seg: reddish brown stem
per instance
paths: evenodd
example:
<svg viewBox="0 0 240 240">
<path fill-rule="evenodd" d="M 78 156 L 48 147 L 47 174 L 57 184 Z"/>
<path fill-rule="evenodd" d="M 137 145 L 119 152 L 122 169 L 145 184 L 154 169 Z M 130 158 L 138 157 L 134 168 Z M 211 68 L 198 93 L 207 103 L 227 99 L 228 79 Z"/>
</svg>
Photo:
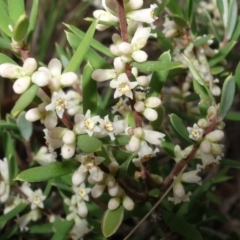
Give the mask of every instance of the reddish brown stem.
<svg viewBox="0 0 240 240">
<path fill-rule="evenodd" d="M 122 0 L 116 0 L 118 14 L 119 22 L 120 27 L 121 35 L 123 42 L 128 42 L 127 25 L 127 24 L 124 8 L 124 1 Z"/>
<path fill-rule="evenodd" d="M 63 124 L 69 129 L 72 130 L 73 129 L 73 125 L 68 116 L 65 112 L 64 113 L 61 120 L 62 120 Z"/>
</svg>

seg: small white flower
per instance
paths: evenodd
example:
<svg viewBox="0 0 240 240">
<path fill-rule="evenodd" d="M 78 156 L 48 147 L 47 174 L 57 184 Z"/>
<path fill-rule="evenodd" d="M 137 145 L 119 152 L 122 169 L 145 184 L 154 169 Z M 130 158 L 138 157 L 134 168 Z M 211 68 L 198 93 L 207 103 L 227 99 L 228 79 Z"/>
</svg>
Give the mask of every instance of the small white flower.
<svg viewBox="0 0 240 240">
<path fill-rule="evenodd" d="M 47 165 L 51 163 L 56 162 L 56 158 L 57 156 L 56 152 L 48 152 L 48 150 L 46 146 L 42 146 L 38 151 L 36 155 L 34 155 L 33 160 L 37 162 L 41 165 Z"/>
<path fill-rule="evenodd" d="M 117 98 L 123 96 L 121 95 L 126 95 L 128 97 L 132 99 L 133 98 L 133 94 L 131 89 L 135 88 L 138 84 L 137 82 L 130 82 L 126 74 L 124 73 L 119 75 L 117 80 L 112 80 L 110 83 L 110 87 L 114 89 L 115 88 L 116 90 L 114 94 L 114 98 Z"/>
<path fill-rule="evenodd" d="M 88 227 L 88 224 L 86 220 L 84 219 L 82 219 L 78 217 L 76 218 L 75 219 L 75 223 L 69 234 L 69 235 L 73 240 L 77 240 L 82 239 L 85 235 L 91 231 L 91 228 Z"/>
<path fill-rule="evenodd" d="M 75 193 L 77 199 L 80 200 L 89 201 L 89 195 L 87 195 L 91 192 L 91 188 L 87 188 L 85 187 L 85 183 L 82 183 L 81 185 L 77 187 L 78 186 L 73 186 L 73 189 Z"/>
<path fill-rule="evenodd" d="M 112 141 L 115 139 L 114 132 L 114 126 L 113 124 L 109 119 L 108 115 L 103 118 L 105 119 L 99 119 L 101 131 L 100 133 L 103 137 L 104 136 L 108 135 L 111 139 Z"/>
<path fill-rule="evenodd" d="M 61 117 L 62 119 L 63 114 L 65 110 L 66 109 L 70 108 L 69 102 L 70 98 L 70 96 L 65 94 L 63 91 L 59 91 L 61 92 L 53 92 L 52 97 L 51 104 L 50 104 L 45 107 L 46 111 L 56 111 L 56 112 L 60 119 Z"/>
<path fill-rule="evenodd" d="M 100 118 L 99 116 L 95 116 L 91 117 L 91 112 L 92 111 L 88 110 L 85 115 L 85 116 L 82 114 L 77 114 L 75 117 L 75 123 L 74 129 L 77 134 L 88 133 L 88 134 L 90 137 L 93 136 L 94 132 L 98 133 L 102 130 L 101 129 L 97 124 L 99 122 Z"/>
<path fill-rule="evenodd" d="M 187 129 L 189 133 L 189 138 L 194 139 L 192 140 L 198 141 L 202 139 L 203 133 L 204 132 L 202 128 L 201 128 L 195 123 L 193 126 L 193 128 L 189 127 L 187 127 Z"/>
<path fill-rule="evenodd" d="M 94 180 L 98 182 L 102 180 L 104 176 L 104 174 L 98 166 L 104 159 L 103 157 L 97 157 L 92 154 L 84 155 L 79 154 L 79 155 L 76 156 L 77 160 L 82 163 L 78 170 L 80 173 L 84 173 L 89 172 L 93 179 Z"/>
</svg>

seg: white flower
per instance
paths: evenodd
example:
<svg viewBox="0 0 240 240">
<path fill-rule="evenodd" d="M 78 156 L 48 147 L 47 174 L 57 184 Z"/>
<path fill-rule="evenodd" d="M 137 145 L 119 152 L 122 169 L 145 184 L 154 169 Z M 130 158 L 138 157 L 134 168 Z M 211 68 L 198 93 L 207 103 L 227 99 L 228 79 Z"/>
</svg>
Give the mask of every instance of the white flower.
<svg viewBox="0 0 240 240">
<path fill-rule="evenodd" d="M 76 157 L 77 160 L 82 163 L 80 167 L 78 168 L 77 172 L 81 174 L 83 174 L 89 172 L 93 179 L 94 180 L 98 182 L 102 180 L 104 176 L 104 174 L 98 166 L 104 159 L 103 157 L 97 157 L 92 154 L 84 155 L 79 154 Z"/>
<path fill-rule="evenodd" d="M 60 119 L 61 117 L 62 119 L 63 114 L 65 110 L 66 109 L 70 108 L 69 99 L 70 101 L 70 96 L 65 94 L 63 91 L 58 91 L 60 92 L 53 92 L 51 102 L 52 100 L 52 102 L 44 108 L 48 111 L 56 111 L 56 112 Z"/>
<path fill-rule="evenodd" d="M 128 97 L 132 99 L 133 98 L 133 94 L 131 89 L 135 88 L 138 84 L 137 82 L 130 82 L 126 74 L 124 73 L 118 76 L 117 80 L 112 80 L 110 83 L 110 87 L 114 89 L 115 88 L 116 90 L 114 94 L 114 98 L 117 98 L 123 96 L 121 95 L 126 95 Z"/>
<path fill-rule="evenodd" d="M 195 123 L 193 126 L 193 128 L 189 127 L 187 127 L 187 129 L 189 133 L 189 138 L 194 139 L 192 140 L 198 141 L 202 139 L 203 133 L 204 132 L 202 128 L 201 128 Z"/>
<path fill-rule="evenodd" d="M 201 185 L 201 177 L 197 175 L 199 174 L 198 173 L 200 172 L 200 169 L 196 169 L 198 170 L 193 170 L 188 172 L 184 172 L 180 177 L 180 179 L 182 182 L 191 183 L 196 183 L 200 185 Z"/>
<path fill-rule="evenodd" d="M 112 112 L 113 114 L 117 112 L 118 112 L 124 116 L 130 111 L 130 109 L 127 103 L 125 103 L 129 100 L 127 98 L 123 99 L 124 98 L 120 98 L 118 102 L 112 107 Z"/>
<path fill-rule="evenodd" d="M 38 151 L 36 155 L 33 156 L 33 160 L 37 162 L 41 165 L 47 165 L 51 163 L 56 162 L 56 158 L 57 156 L 56 152 L 48 152 L 48 150 L 46 146 L 42 146 Z"/>
<path fill-rule="evenodd" d="M 169 197 L 168 199 L 169 201 L 173 201 L 175 205 L 176 204 L 177 204 L 181 202 L 185 202 L 190 201 L 189 197 L 191 194 L 190 192 L 186 194 L 183 186 L 181 182 L 177 179 L 177 181 L 176 179 L 173 185 L 173 198 Z"/>
<path fill-rule="evenodd" d="M 88 224 L 86 220 L 84 219 L 82 219 L 78 217 L 79 218 L 75 218 L 75 223 L 69 234 L 69 235 L 73 240 L 77 240 L 82 239 L 85 235 L 91 231 L 91 228 L 88 227 Z"/>
<path fill-rule="evenodd" d="M 144 137 L 143 138 L 148 142 L 151 144 L 156 145 L 160 145 L 161 141 L 163 141 L 165 136 L 165 134 L 163 134 L 163 133 L 151 130 L 143 129 L 144 135 Z"/>
<path fill-rule="evenodd" d="M 31 204 L 31 208 L 32 210 L 38 208 L 36 207 L 42 208 L 44 207 L 43 202 L 46 198 L 46 196 L 44 196 L 41 189 L 40 189 L 33 191 L 28 183 L 23 183 L 21 187 L 20 186 L 21 191 L 29 198 L 27 199 Z"/>
<path fill-rule="evenodd" d="M 9 198 L 10 190 L 10 186 L 9 181 L 10 183 L 9 174 L 9 169 L 8 162 L 7 158 L 2 159 L 4 160 L 0 160 L 0 178 L 3 178 L 0 181 L 0 202 L 6 202 Z"/>
<path fill-rule="evenodd" d="M 90 137 L 93 136 L 94 132 L 98 133 L 102 130 L 101 129 L 97 124 L 99 122 L 100 118 L 99 116 L 95 116 L 91 117 L 91 111 L 89 110 L 88 109 L 85 115 L 85 116 L 82 114 L 77 114 L 75 117 L 75 123 L 74 129 L 77 134 L 88 133 L 88 134 Z"/>
<path fill-rule="evenodd" d="M 22 216 L 17 218 L 16 221 L 17 224 L 19 225 L 20 231 L 27 231 L 29 229 L 27 225 L 28 225 L 30 221 L 35 221 L 39 219 L 40 215 L 38 210 L 36 209 L 35 209 L 30 212 Z"/>
<path fill-rule="evenodd" d="M 52 152 L 56 149 L 62 147 L 64 143 L 63 142 L 61 138 L 56 138 L 54 139 L 49 136 L 49 133 L 51 133 L 51 131 L 47 129 L 43 129 L 43 131 L 45 134 L 46 143 L 48 146 L 50 152 Z"/>
<path fill-rule="evenodd" d="M 74 191 L 77 199 L 80 200 L 89 201 L 89 195 L 87 195 L 91 192 L 91 188 L 87 188 L 85 187 L 85 183 L 82 183 L 81 185 L 77 187 L 77 186 L 74 185 L 73 188 Z"/>
</svg>

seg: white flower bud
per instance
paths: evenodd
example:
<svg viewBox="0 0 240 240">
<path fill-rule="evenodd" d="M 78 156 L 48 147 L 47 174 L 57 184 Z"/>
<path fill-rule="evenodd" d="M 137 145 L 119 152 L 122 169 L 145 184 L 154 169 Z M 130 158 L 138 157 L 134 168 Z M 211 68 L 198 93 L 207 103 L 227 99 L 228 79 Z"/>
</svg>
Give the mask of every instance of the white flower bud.
<svg viewBox="0 0 240 240">
<path fill-rule="evenodd" d="M 109 48 L 112 54 L 116 56 L 120 56 L 121 55 L 119 49 L 117 45 L 111 44 Z"/>
<path fill-rule="evenodd" d="M 39 112 L 38 108 L 34 108 L 29 110 L 28 110 L 25 116 L 26 120 L 31 121 L 29 122 L 33 122 L 38 120 L 43 117 L 41 116 L 43 115 Z"/>
<path fill-rule="evenodd" d="M 61 148 L 61 154 L 63 158 L 68 159 L 72 157 L 74 155 L 75 151 L 75 146 L 77 145 L 73 144 L 64 144 Z"/>
<path fill-rule="evenodd" d="M 64 128 L 60 127 L 57 127 L 53 129 L 48 131 L 48 136 L 53 139 L 61 139 L 66 131 L 68 131 Z"/>
<path fill-rule="evenodd" d="M 132 52 L 132 48 L 131 44 L 126 42 L 123 42 L 118 45 L 119 50 L 121 53 L 122 54 L 127 55 L 131 53 Z"/>
<path fill-rule="evenodd" d="M 95 186 L 91 189 L 91 194 L 93 198 L 97 198 L 101 196 L 106 186 L 105 184 L 103 185 L 95 184 L 97 185 L 93 185 Z"/>
<path fill-rule="evenodd" d="M 215 130 L 211 132 L 205 136 L 206 139 L 212 142 L 217 142 L 222 140 L 224 136 L 224 132 L 221 130 Z"/>
<path fill-rule="evenodd" d="M 91 169 L 90 171 L 91 177 L 92 175 L 93 180 L 99 183 L 103 180 L 105 175 L 104 176 L 104 171 L 103 173 L 99 167 L 98 170 L 96 172 L 92 173 L 91 174 Z"/>
<path fill-rule="evenodd" d="M 108 209 L 113 210 L 117 209 L 121 203 L 121 199 L 118 197 L 113 197 L 115 198 L 111 198 L 108 203 Z"/>
<path fill-rule="evenodd" d="M 205 153 L 210 153 L 211 151 L 211 144 L 207 141 L 204 140 L 204 142 L 203 140 L 200 146 L 200 150 Z"/>
<path fill-rule="evenodd" d="M 0 66 L 0 70 L 1 76 L 7 78 L 12 79 L 16 79 L 21 77 L 25 75 L 25 73 L 23 69 L 23 68 L 13 64 L 5 63 L 7 64 L 1 64 Z"/>
<path fill-rule="evenodd" d="M 114 186 L 110 187 L 108 187 L 108 192 L 110 196 L 117 196 L 120 190 L 120 188 L 117 182 L 116 184 L 115 182 Z"/>
<path fill-rule="evenodd" d="M 205 129 L 206 128 L 209 126 L 209 122 L 205 119 L 199 119 L 197 123 L 197 125 L 201 128 Z"/>
<path fill-rule="evenodd" d="M 181 198 L 185 195 L 185 191 L 183 186 L 181 182 L 179 181 L 175 182 L 173 185 L 173 189 L 174 193 L 177 197 Z"/>
<path fill-rule="evenodd" d="M 148 80 L 147 76 L 140 76 L 136 78 L 137 81 L 139 85 L 143 87 L 147 87 L 149 83 L 149 78 Z"/>
<path fill-rule="evenodd" d="M 158 118 L 158 114 L 154 109 L 150 108 L 146 108 L 143 113 L 144 117 L 150 121 L 154 121 Z"/>
<path fill-rule="evenodd" d="M 116 57 L 114 60 L 114 64 L 113 62 L 114 67 L 117 72 L 121 73 L 125 71 L 125 67 L 126 65 L 121 59 L 121 57 Z M 115 74 L 116 76 L 116 73 Z"/>
<path fill-rule="evenodd" d="M 134 136 L 140 139 L 141 138 L 143 137 L 144 133 L 143 129 L 140 127 L 136 128 L 134 130 Z"/>
<path fill-rule="evenodd" d="M 146 107 L 150 108 L 154 108 L 158 107 L 161 103 L 161 100 L 157 97 L 148 97 L 150 98 L 146 99 L 145 104 Z"/>
<path fill-rule="evenodd" d="M 56 116 L 55 112 L 51 111 L 47 113 L 44 120 L 44 124 L 47 129 L 52 129 L 56 127 L 58 121 L 57 114 Z"/>
<path fill-rule="evenodd" d="M 144 62 L 147 60 L 148 56 L 146 52 L 141 50 L 136 50 L 138 51 L 134 51 L 132 54 L 132 58 L 137 62 L 141 62 L 139 63 Z"/>
<path fill-rule="evenodd" d="M 113 187 L 114 186 L 116 182 L 115 178 L 111 175 L 109 174 L 106 179 L 106 183 L 108 187 Z"/>
<path fill-rule="evenodd" d="M 144 102 L 140 101 L 136 101 L 134 105 L 134 109 L 138 112 L 140 112 L 144 111 L 145 107 Z"/>
<path fill-rule="evenodd" d="M 138 151 L 140 147 L 140 139 L 134 136 L 132 136 L 127 146 L 128 150 L 132 152 Z"/>
<path fill-rule="evenodd" d="M 13 85 L 13 89 L 15 93 L 20 94 L 24 93 L 29 87 L 31 82 L 31 80 L 29 76 L 25 76 L 25 77 L 18 78 L 14 83 Z"/>
<path fill-rule="evenodd" d="M 118 171 L 120 167 L 117 161 L 112 161 L 109 165 L 108 167 L 111 174 L 112 172 L 113 174 L 117 172 Z"/>
<path fill-rule="evenodd" d="M 70 86 L 74 84 L 77 80 L 78 79 L 77 75 L 73 72 L 66 72 L 68 73 L 63 73 L 60 77 L 60 81 L 61 85 L 66 86 Z"/>
<path fill-rule="evenodd" d="M 37 63 L 35 59 L 33 58 L 28 58 L 24 61 L 23 68 L 24 70 L 27 75 L 31 75 L 37 68 Z"/>
<path fill-rule="evenodd" d="M 116 33 L 115 32 L 112 36 L 112 41 L 114 44 L 118 44 L 122 42 L 122 39 L 120 35 Z"/>
<path fill-rule="evenodd" d="M 79 185 L 83 182 L 84 182 L 87 176 L 87 172 L 79 172 L 77 169 L 73 174 L 72 179 L 72 183 L 75 185 Z"/>
<path fill-rule="evenodd" d="M 78 203 L 78 215 L 83 218 L 87 218 L 86 217 L 88 213 L 88 209 L 84 201 L 80 201 L 82 202 Z"/>
<path fill-rule="evenodd" d="M 133 200 L 126 195 L 125 195 L 123 199 L 123 202 L 122 202 L 125 209 L 129 211 L 133 210 L 134 206 L 134 204 Z"/>
<path fill-rule="evenodd" d="M 211 151 L 214 156 L 218 156 L 222 154 L 222 149 L 220 145 L 218 144 L 212 143 L 211 146 L 211 150 L 213 151 Z"/>
<path fill-rule="evenodd" d="M 114 69 L 108 70 L 100 69 L 96 69 L 98 70 L 93 71 L 92 75 L 92 79 L 94 79 L 96 81 L 100 82 L 116 78 L 117 77 L 116 72 Z"/>
<path fill-rule="evenodd" d="M 39 86 L 39 87 L 43 87 L 48 85 L 49 83 L 49 78 L 47 74 L 45 72 L 41 71 L 36 71 L 38 72 L 34 72 L 32 76 L 32 82 Z"/>
<path fill-rule="evenodd" d="M 201 177 L 198 176 L 199 171 L 200 172 L 199 168 L 198 170 L 195 170 L 183 173 L 181 176 L 181 181 L 188 183 L 196 183 L 201 184 Z"/>
<path fill-rule="evenodd" d="M 63 142 L 66 144 L 71 144 L 75 143 L 76 139 L 76 137 L 73 131 L 69 130 L 67 130 L 64 134 L 62 138 Z"/>
<path fill-rule="evenodd" d="M 143 0 L 131 0 L 127 3 L 127 7 L 128 7 L 133 10 L 141 8 L 143 5 Z"/>
<path fill-rule="evenodd" d="M 55 58 L 51 60 L 48 65 L 48 69 L 49 69 L 53 77 L 54 76 L 60 76 L 61 74 L 62 69 L 62 65 L 60 61 L 57 59 Z"/>
</svg>

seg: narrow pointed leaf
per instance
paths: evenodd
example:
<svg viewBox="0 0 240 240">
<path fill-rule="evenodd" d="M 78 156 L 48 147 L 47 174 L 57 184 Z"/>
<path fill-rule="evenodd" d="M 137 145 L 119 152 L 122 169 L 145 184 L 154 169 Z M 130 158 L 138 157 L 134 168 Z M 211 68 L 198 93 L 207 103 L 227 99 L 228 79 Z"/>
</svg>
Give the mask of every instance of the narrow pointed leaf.
<svg viewBox="0 0 240 240">
<path fill-rule="evenodd" d="M 94 70 L 90 63 L 87 63 L 83 70 L 82 87 L 82 92 L 83 96 L 82 97 L 83 107 L 83 111 L 84 115 L 90 108 L 92 116 L 93 115 L 97 115 L 98 111 L 98 103 L 97 105 L 98 100 L 98 96 L 97 81 L 94 81 L 91 76 Z"/>
<path fill-rule="evenodd" d="M 73 226 L 74 225 L 74 221 L 68 221 L 64 219 L 58 218 L 54 221 L 52 228 L 55 233 L 52 237 L 51 240 L 63 240 L 67 239 L 67 234 L 68 236 L 69 232 Z"/>
<path fill-rule="evenodd" d="M 104 215 L 102 221 L 101 225 L 103 234 L 106 238 L 111 236 L 112 235 L 117 231 L 121 224 L 123 219 L 124 213 L 124 209 L 122 205 L 115 210 L 107 210 Z"/>
<path fill-rule="evenodd" d="M 92 153 L 100 150 L 102 146 L 102 142 L 98 139 L 94 137 L 90 137 L 89 135 L 85 134 L 81 135 L 79 135 L 77 139 L 77 145 L 81 151 L 83 151 L 85 153 Z"/>
<path fill-rule="evenodd" d="M 37 93 L 39 87 L 36 85 L 34 83 L 31 87 L 22 94 L 15 104 L 11 112 L 11 114 L 14 118 L 15 117 L 29 105 L 33 100 Z"/>
<path fill-rule="evenodd" d="M 6 55 L 2 53 L 0 53 L 0 64 L 7 63 L 11 63 L 17 65 L 17 63 L 9 57 Z"/>
<path fill-rule="evenodd" d="M 191 140 L 189 138 L 189 133 L 185 125 L 183 124 L 182 119 L 180 119 L 177 115 L 173 114 L 170 114 L 170 119 L 171 123 L 176 131 L 186 140 L 191 143 Z"/>
<path fill-rule="evenodd" d="M 235 87 L 234 76 L 233 78 L 231 74 L 224 82 L 222 90 L 221 100 L 220 103 L 219 116 L 222 120 L 224 118 L 232 105 L 234 99 L 235 91 Z"/>
<path fill-rule="evenodd" d="M 27 42 L 29 43 L 32 36 L 33 32 L 35 28 L 37 18 L 38 10 L 39 0 L 33 0 L 32 2 L 32 6 L 30 15 L 29 20 L 29 26 L 27 32 Z"/>
<path fill-rule="evenodd" d="M 117 178 L 122 178 L 127 172 L 129 165 L 134 157 L 135 157 L 136 154 L 134 153 L 135 154 L 130 154 L 128 158 L 120 167 L 119 171 L 117 175 Z"/>
<path fill-rule="evenodd" d="M 28 169 L 22 172 L 17 176 L 15 180 L 30 182 L 39 182 L 51 179 L 58 177 L 60 177 L 67 174 L 72 173 L 76 170 L 79 165 L 79 163 L 75 161 L 68 160 L 63 162 L 54 163 L 48 164 L 50 165 L 36 167 Z"/>
<path fill-rule="evenodd" d="M 90 46 L 91 41 L 95 32 L 96 26 L 98 22 L 96 19 L 91 25 L 88 30 L 80 44 L 77 49 L 64 71 L 65 72 L 76 71 L 79 67 L 83 60 Z"/>
<path fill-rule="evenodd" d="M 225 38 L 230 40 L 234 31 L 236 24 L 238 16 L 238 5 L 236 0 L 230 0 L 229 7 L 228 18 L 226 30 L 226 34 Z"/>
<path fill-rule="evenodd" d="M 16 23 L 21 15 L 25 13 L 25 7 L 24 0 L 8 0 L 8 9 L 9 15 L 14 23 Z"/>
<path fill-rule="evenodd" d="M 221 165 L 233 168 L 237 168 L 240 169 L 240 161 L 233 160 L 224 158 L 224 160 L 223 158 L 220 162 Z"/>
<path fill-rule="evenodd" d="M 185 66 L 180 62 L 173 62 L 175 61 L 170 62 L 166 61 L 167 62 L 161 61 L 146 61 L 148 62 L 140 63 L 135 62 L 131 63 L 131 66 L 135 67 L 141 71 L 148 73 L 155 71 L 166 71 L 177 68 L 185 68 Z"/>
<path fill-rule="evenodd" d="M 32 122 L 27 121 L 25 117 L 26 112 L 21 112 L 23 113 L 20 113 L 17 119 L 17 124 L 19 128 L 21 134 L 23 138 L 27 141 L 29 140 L 32 134 L 33 126 L 32 127 Z"/>
<path fill-rule="evenodd" d="M 13 28 L 14 25 L 12 20 L 7 13 L 5 9 L 0 7 L 0 14 L 1 18 L 0 23 L 0 28 L 6 35 L 10 37 L 12 36 L 12 32 L 10 31 L 9 26 L 10 24 Z"/>
</svg>

